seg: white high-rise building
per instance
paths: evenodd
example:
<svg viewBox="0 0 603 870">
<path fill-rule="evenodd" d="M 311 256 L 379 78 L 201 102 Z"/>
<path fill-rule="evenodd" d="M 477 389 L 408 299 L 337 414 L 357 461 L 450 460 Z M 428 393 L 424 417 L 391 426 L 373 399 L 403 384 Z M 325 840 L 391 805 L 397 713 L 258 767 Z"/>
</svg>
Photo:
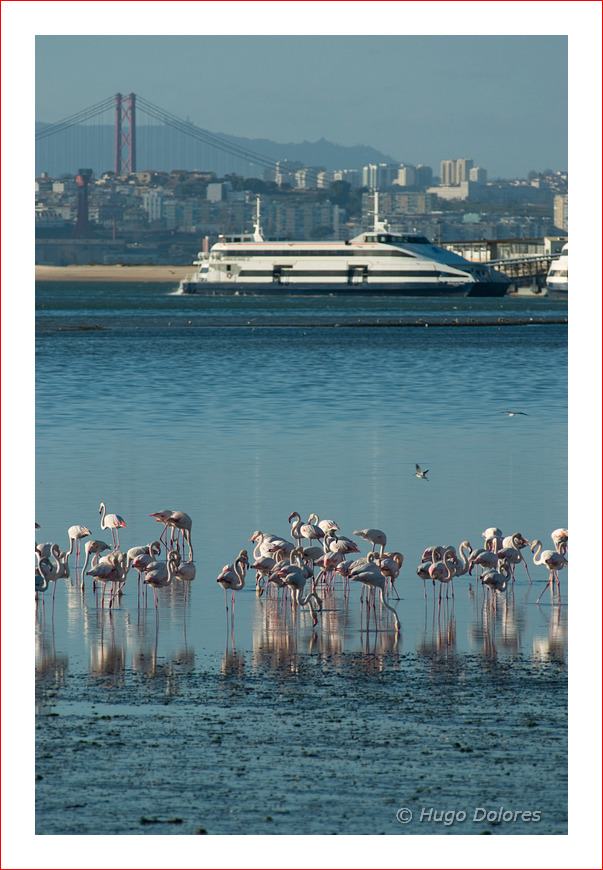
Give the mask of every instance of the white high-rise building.
<svg viewBox="0 0 603 870">
<path fill-rule="evenodd" d="M 480 167 L 475 167 L 470 169 L 469 174 L 469 181 L 481 184 L 487 184 L 487 170 Z"/>
<path fill-rule="evenodd" d="M 554 225 L 558 228 L 568 232 L 568 197 L 566 193 L 562 195 L 555 195 L 554 200 Z"/>
<path fill-rule="evenodd" d="M 398 170 L 396 179 L 394 180 L 393 184 L 403 187 L 413 187 L 416 183 L 416 167 L 409 165 L 401 164 Z"/>
<path fill-rule="evenodd" d="M 456 184 L 460 184 L 466 181 L 469 181 L 469 173 L 473 166 L 473 159 L 463 158 L 456 159 Z"/>
<path fill-rule="evenodd" d="M 442 160 L 440 166 L 440 184 L 443 186 L 449 186 L 457 184 L 456 161 L 452 160 Z"/>
<path fill-rule="evenodd" d="M 151 221 L 160 220 L 162 216 L 162 204 L 165 196 L 161 190 L 148 190 L 143 192 L 142 200 L 143 208 L 147 213 L 149 222 Z"/>
</svg>

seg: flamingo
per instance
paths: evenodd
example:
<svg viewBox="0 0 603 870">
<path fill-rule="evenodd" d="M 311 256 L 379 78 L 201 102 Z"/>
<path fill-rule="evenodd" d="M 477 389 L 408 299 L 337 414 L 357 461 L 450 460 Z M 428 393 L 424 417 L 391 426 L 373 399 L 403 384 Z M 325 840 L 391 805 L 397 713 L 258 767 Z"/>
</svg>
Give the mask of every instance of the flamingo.
<svg viewBox="0 0 603 870">
<path fill-rule="evenodd" d="M 93 539 L 85 543 L 85 561 L 81 571 L 81 588 L 84 589 L 85 585 L 85 579 L 86 569 L 91 553 L 93 558 L 106 550 L 110 550 L 111 546 L 102 541 Z"/>
<path fill-rule="evenodd" d="M 185 583 L 184 600 L 186 602 L 187 592 L 191 582 L 196 578 L 196 567 L 193 561 L 182 562 L 179 554 L 176 550 L 171 550 L 168 557 L 172 559 L 175 568 L 173 578 L 180 580 Z"/>
<path fill-rule="evenodd" d="M 164 529 L 160 536 L 160 540 L 162 540 L 163 536 L 166 532 L 168 523 L 167 522 L 168 518 L 173 514 L 173 511 L 169 509 L 163 509 L 154 513 L 148 516 L 155 518 L 156 522 L 160 522 L 164 525 Z"/>
<path fill-rule="evenodd" d="M 256 589 L 259 596 L 261 596 L 267 584 L 269 576 L 279 562 L 283 560 L 281 556 L 277 562 L 277 559 L 270 556 L 264 556 L 257 559 L 249 567 L 256 571 Z M 263 587 L 261 583 L 263 577 L 267 579 Z"/>
<path fill-rule="evenodd" d="M 42 577 L 46 583 L 43 591 L 47 588 L 48 584 L 56 581 L 57 577 L 60 576 L 61 567 L 55 555 L 54 548 L 58 545 L 53 545 L 51 554 L 54 560 L 54 564 L 52 564 L 49 557 L 42 557 L 36 553 L 37 559 L 36 576 Z M 56 591 L 56 582 L 53 591 L 53 603 Z M 37 585 L 44 585 L 38 579 L 36 582 Z"/>
<path fill-rule="evenodd" d="M 84 538 L 91 534 L 91 531 L 86 527 L 82 525 L 76 525 L 69 527 L 68 534 L 70 541 L 70 546 L 67 554 L 67 558 L 73 551 L 75 541 L 75 546 L 76 564 L 80 554 L 80 539 Z"/>
<path fill-rule="evenodd" d="M 416 573 L 424 582 L 424 592 L 425 598 L 427 597 L 426 592 L 426 579 L 432 579 L 434 588 L 434 599 L 435 597 L 435 580 L 430 576 L 429 570 L 431 563 L 425 561 L 420 564 L 417 568 Z"/>
<path fill-rule="evenodd" d="M 39 592 L 45 592 L 48 587 L 49 583 L 48 577 L 41 573 L 36 570 L 35 575 L 35 597 L 36 603 L 39 599 Z"/>
<path fill-rule="evenodd" d="M 452 583 L 452 579 L 454 575 L 452 556 L 449 551 L 445 551 L 441 561 L 432 562 L 428 570 L 429 575 L 433 581 L 438 580 L 441 584 L 451 582 L 452 597 L 454 598 L 454 591 Z M 440 584 L 440 593 L 439 598 L 441 598 L 442 587 Z M 449 596 L 447 591 L 446 597 Z"/>
<path fill-rule="evenodd" d="M 567 554 L 568 538 L 568 529 L 560 528 L 553 531 L 551 535 L 556 550 L 563 555 Z"/>
<path fill-rule="evenodd" d="M 495 527 L 489 527 L 482 532 L 482 536 L 487 539 L 490 538 L 494 538 L 503 537 L 502 532 L 499 528 Z"/>
<path fill-rule="evenodd" d="M 339 564 L 343 561 L 343 557 L 342 553 L 338 552 L 323 553 L 322 556 L 313 563 L 321 569 L 313 583 L 313 591 L 321 578 L 328 579 L 333 573 Z"/>
<path fill-rule="evenodd" d="M 274 535 L 266 533 L 256 530 L 248 541 L 255 542 L 255 546 L 253 554 L 253 558 L 256 559 L 262 556 L 270 555 L 270 548 L 274 542 L 281 541 L 284 539 L 278 538 Z"/>
<path fill-rule="evenodd" d="M 471 574 L 474 566 L 478 565 L 482 567 L 482 569 L 495 569 L 498 565 L 498 559 L 497 554 L 489 550 L 477 549 L 472 552 L 469 558 L 469 574 Z"/>
<path fill-rule="evenodd" d="M 231 590 L 232 596 L 231 603 L 233 615 L 234 615 L 234 603 L 235 599 L 234 595 L 235 591 L 239 591 L 244 587 L 246 571 L 249 563 L 247 550 L 241 550 L 233 563 L 224 566 L 216 581 L 221 585 L 225 592 L 226 609 L 228 612 L 227 591 Z"/>
<path fill-rule="evenodd" d="M 533 561 L 535 565 L 546 565 L 550 572 L 548 582 L 536 602 L 537 604 L 549 585 L 553 587 L 553 581 L 556 577 L 557 583 L 558 600 L 560 603 L 560 590 L 559 571 L 569 563 L 566 556 L 554 550 L 542 550 L 542 544 L 540 540 L 536 539 L 531 543 L 531 550 L 533 554 Z"/>
<path fill-rule="evenodd" d="M 158 541 L 154 541 L 146 546 L 138 546 L 130 548 L 127 552 L 126 574 L 129 571 L 130 567 L 134 567 L 138 574 L 138 584 L 139 588 L 143 573 L 147 569 L 140 564 L 137 565 L 134 564 L 139 557 L 148 557 L 147 565 L 154 561 L 161 551 L 161 543 Z"/>
<path fill-rule="evenodd" d="M 502 544 L 502 548 L 512 547 L 519 551 L 524 548 L 530 546 L 530 541 L 525 538 L 521 533 L 517 532 L 512 535 L 503 538 Z M 523 563 L 526 569 L 526 571 L 530 584 L 532 583 L 526 559 L 525 559 L 520 552 L 520 559 Z M 512 576 L 515 574 L 512 568 Z"/>
<path fill-rule="evenodd" d="M 514 566 L 524 560 L 519 550 L 514 547 L 510 546 L 500 548 L 496 553 L 498 560 L 498 567 L 500 571 L 504 565 L 510 568 L 510 575 L 512 580 L 514 580 Z M 484 579 L 482 575 L 482 581 Z"/>
<path fill-rule="evenodd" d="M 384 558 L 379 563 L 380 570 L 383 575 L 389 578 L 392 589 L 395 593 L 398 600 L 400 599 L 394 584 L 395 579 L 399 576 L 403 563 L 404 557 L 401 553 L 394 551 L 394 552 L 384 554 Z"/>
<path fill-rule="evenodd" d="M 189 515 L 181 511 L 174 511 L 166 521 L 169 526 L 176 530 L 181 531 L 189 549 L 189 560 L 193 561 L 193 550 L 191 540 L 192 520 Z"/>
<path fill-rule="evenodd" d="M 349 574 L 349 579 L 362 583 L 370 589 L 379 589 L 381 602 L 383 606 L 394 614 L 396 632 L 399 633 L 401 625 L 397 612 L 385 599 L 384 593 L 386 578 L 381 572 L 377 564 L 375 564 L 376 554 L 372 552 L 367 556 L 366 564 L 360 565 L 355 569 L 352 567 Z M 356 560 L 360 562 L 363 560 Z"/>
<path fill-rule="evenodd" d="M 113 541 L 113 550 L 119 548 L 119 527 L 125 527 L 126 524 L 122 517 L 115 514 L 106 514 L 106 508 L 104 503 L 101 503 L 99 509 L 99 514 L 101 514 L 101 530 L 109 529 L 111 530 Z"/>
<path fill-rule="evenodd" d="M 103 582 L 102 606 L 104 606 L 104 597 L 107 583 L 120 583 L 124 577 L 126 554 L 117 552 L 113 552 L 99 560 L 98 564 L 86 571 L 86 576 L 92 576 L 96 582 Z M 113 596 L 112 596 L 110 602 L 111 607 Z"/>
<path fill-rule="evenodd" d="M 429 469 L 423 471 L 419 465 L 415 463 L 416 472 L 415 470 L 414 476 L 420 479 L 428 480 L 427 476 L 426 476 L 429 471 Z"/>
<path fill-rule="evenodd" d="M 145 571 L 145 577 L 143 582 L 148 585 L 152 586 L 154 594 L 156 612 L 158 613 L 158 604 L 157 589 L 167 587 L 172 581 L 175 569 L 175 565 L 173 560 L 168 559 L 168 562 L 159 561 L 151 562 L 147 567 Z"/>
<path fill-rule="evenodd" d="M 457 554 L 453 547 L 447 548 L 452 554 L 454 565 L 454 572 L 455 576 L 461 576 L 465 574 L 469 571 L 469 558 L 472 553 L 472 548 L 470 542 L 465 540 L 459 546 L 459 554 Z"/>
<path fill-rule="evenodd" d="M 345 555 L 351 553 L 359 553 L 360 551 L 357 545 L 350 539 L 342 535 L 337 534 L 334 530 L 326 533 L 323 544 L 324 544 L 324 551 L 327 552 L 337 553 Z"/>
<path fill-rule="evenodd" d="M 51 555 L 52 549 L 55 544 L 51 542 L 47 542 L 43 544 L 35 544 L 35 552 L 42 558 L 47 558 Z"/>
<path fill-rule="evenodd" d="M 333 520 L 329 519 L 319 520 L 319 517 L 315 514 L 310 514 L 308 521 L 308 523 L 313 523 L 317 525 L 325 534 L 330 531 L 335 531 L 340 529 L 339 525 Z"/>
<path fill-rule="evenodd" d="M 289 558 L 291 553 L 295 547 L 295 544 L 287 540 L 279 538 L 273 538 L 268 547 L 269 553 L 276 559 L 284 559 Z"/>
<path fill-rule="evenodd" d="M 380 547 L 380 554 L 383 555 L 384 550 L 387 540 L 385 532 L 377 529 L 365 529 L 361 530 L 355 530 L 353 534 L 372 544 L 372 550 L 374 553 L 376 545 Z"/>
<path fill-rule="evenodd" d="M 443 548 L 438 546 L 434 546 L 426 549 L 423 553 L 421 559 L 422 562 L 428 562 L 441 561 L 443 554 Z"/>
<path fill-rule="evenodd" d="M 315 627 L 318 621 L 317 616 L 318 612 L 322 609 L 322 602 L 318 595 L 312 589 L 304 598 L 303 594 L 307 578 L 302 566 L 298 565 L 292 565 L 290 566 L 283 566 L 278 573 L 284 584 L 293 590 L 294 601 L 302 607 L 308 604 L 312 615 L 313 624 Z"/>
<path fill-rule="evenodd" d="M 324 538 L 325 533 L 320 526 L 307 522 L 302 524 L 299 512 L 292 512 L 288 519 L 289 524 L 294 518 L 298 522 L 293 523 L 291 529 L 291 534 L 295 541 L 299 543 L 304 538 L 309 541 Z"/>
<path fill-rule="evenodd" d="M 492 591 L 501 593 L 506 591 L 508 579 L 510 575 L 510 570 L 508 564 L 502 564 L 499 571 L 493 570 L 486 571 L 482 576 L 481 579 L 482 584 L 486 586 Z"/>
</svg>

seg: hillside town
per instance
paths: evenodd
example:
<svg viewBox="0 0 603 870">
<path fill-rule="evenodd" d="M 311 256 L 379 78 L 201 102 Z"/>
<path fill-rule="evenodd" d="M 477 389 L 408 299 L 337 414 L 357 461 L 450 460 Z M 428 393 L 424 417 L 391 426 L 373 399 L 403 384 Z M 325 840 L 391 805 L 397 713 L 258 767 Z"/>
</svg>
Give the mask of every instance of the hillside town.
<svg viewBox="0 0 603 870">
<path fill-rule="evenodd" d="M 221 234 L 231 234 L 251 229 L 258 195 L 261 201 L 262 224 L 268 239 L 347 240 L 373 224 L 373 190 L 379 190 L 379 213 L 396 232 L 419 232 L 437 244 L 486 240 L 529 240 L 567 236 L 567 172 L 555 170 L 531 171 L 525 179 L 488 181 L 488 172 L 468 158 L 442 160 L 437 176 L 429 166 L 401 164 L 369 164 L 360 169 L 328 171 L 321 167 L 305 167 L 298 161 L 282 160 L 260 178 L 246 178 L 232 173 L 220 178 L 215 172 L 178 170 L 167 172 L 148 170 L 119 175 L 105 171 L 99 178 L 90 170 L 80 169 L 56 179 L 43 172 L 35 181 L 35 260 L 37 265 L 114 264 L 188 265 L 202 249 L 208 250 Z"/>
</svg>

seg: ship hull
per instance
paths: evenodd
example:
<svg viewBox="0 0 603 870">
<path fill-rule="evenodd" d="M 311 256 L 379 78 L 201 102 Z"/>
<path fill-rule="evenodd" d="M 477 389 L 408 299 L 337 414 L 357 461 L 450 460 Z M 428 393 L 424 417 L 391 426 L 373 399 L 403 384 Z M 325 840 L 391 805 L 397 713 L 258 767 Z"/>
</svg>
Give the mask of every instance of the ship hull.
<svg viewBox="0 0 603 870">
<path fill-rule="evenodd" d="M 319 295 L 355 295 L 359 296 L 384 295 L 421 298 L 438 297 L 499 297 L 505 295 L 510 284 L 504 281 L 488 282 L 470 282 L 459 285 L 432 284 L 408 282 L 400 283 L 380 283 L 344 284 L 328 283 L 322 284 L 301 282 L 297 283 L 288 283 L 268 282 L 262 283 L 197 281 L 185 280 L 180 283 L 179 292 L 185 295 Z"/>
</svg>

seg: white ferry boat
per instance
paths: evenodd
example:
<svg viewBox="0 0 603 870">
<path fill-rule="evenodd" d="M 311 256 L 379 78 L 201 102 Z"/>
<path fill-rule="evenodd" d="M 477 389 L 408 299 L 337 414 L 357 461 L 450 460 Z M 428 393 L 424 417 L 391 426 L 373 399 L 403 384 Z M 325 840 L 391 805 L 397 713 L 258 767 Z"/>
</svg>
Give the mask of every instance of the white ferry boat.
<svg viewBox="0 0 603 870">
<path fill-rule="evenodd" d="M 333 241 L 315 242 L 266 240 L 260 227 L 260 212 L 258 199 L 253 233 L 219 238 L 208 253 L 200 252 L 194 264 L 198 267 L 194 275 L 185 277 L 179 284 L 178 292 L 182 294 L 305 294 L 346 293 L 414 296 L 503 296 L 512 282 L 505 275 L 482 263 L 474 264 L 460 256 L 430 243 L 428 239 L 420 235 L 397 234 L 390 232 L 387 223 L 379 220 L 376 195 L 374 229 L 345 242 Z"/>
<path fill-rule="evenodd" d="M 546 281 L 549 298 L 558 296 L 567 298 L 568 290 L 568 243 L 563 245 L 559 258 L 552 261 L 549 270 Z"/>
</svg>

